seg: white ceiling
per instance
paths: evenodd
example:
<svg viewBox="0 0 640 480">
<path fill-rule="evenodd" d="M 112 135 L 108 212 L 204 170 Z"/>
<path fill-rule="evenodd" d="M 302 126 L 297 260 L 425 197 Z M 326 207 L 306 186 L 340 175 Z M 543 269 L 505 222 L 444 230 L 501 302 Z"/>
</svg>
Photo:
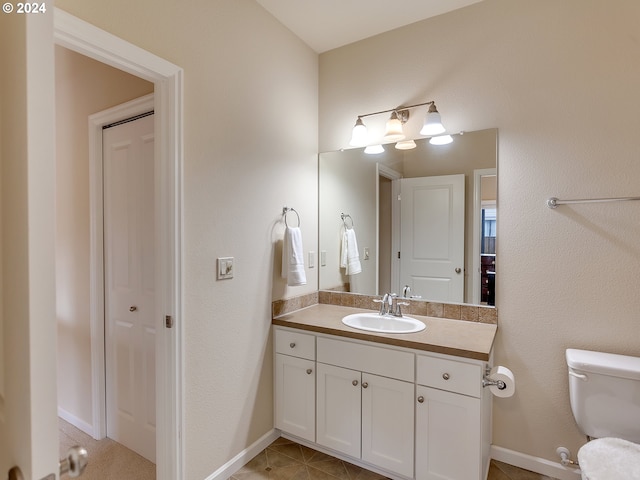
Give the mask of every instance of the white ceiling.
<svg viewBox="0 0 640 480">
<path fill-rule="evenodd" d="M 269 12 L 318 53 L 324 52 L 356 41 L 475 3 L 482 0 L 256 0 Z"/>
</svg>

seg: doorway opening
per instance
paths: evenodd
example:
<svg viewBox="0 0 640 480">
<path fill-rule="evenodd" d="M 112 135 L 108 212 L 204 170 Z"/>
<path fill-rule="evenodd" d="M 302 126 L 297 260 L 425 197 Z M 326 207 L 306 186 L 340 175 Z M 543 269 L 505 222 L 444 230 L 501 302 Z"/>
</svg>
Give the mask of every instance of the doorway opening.
<svg viewBox="0 0 640 480">
<path fill-rule="evenodd" d="M 154 321 L 159 328 L 155 343 L 156 363 L 156 406 L 157 430 L 156 443 L 158 479 L 183 479 L 181 435 L 182 415 L 182 377 L 181 284 L 181 221 L 182 109 L 182 69 L 158 57 L 55 8 L 54 15 L 54 40 L 57 45 L 150 82 L 154 86 L 156 119 L 155 124 L 156 140 L 155 144 L 153 189 L 158 193 L 154 200 L 154 213 L 158 220 L 155 271 L 156 287 L 159 294 L 154 306 Z M 94 420 L 102 414 L 94 409 L 90 414 L 93 437 L 104 433 L 96 430 L 100 422 Z M 92 317 L 102 309 L 92 293 L 91 307 Z M 89 234 L 92 246 L 98 236 L 95 225 L 91 225 Z M 92 348 L 91 363 L 99 361 L 99 355 Z M 91 279 L 90 291 L 95 292 L 96 287 Z"/>
</svg>

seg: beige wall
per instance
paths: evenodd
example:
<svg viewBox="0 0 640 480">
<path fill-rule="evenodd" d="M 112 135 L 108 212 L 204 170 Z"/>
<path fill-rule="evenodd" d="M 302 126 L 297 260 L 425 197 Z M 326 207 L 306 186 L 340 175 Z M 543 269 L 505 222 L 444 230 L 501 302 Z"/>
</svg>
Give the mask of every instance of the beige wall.
<svg viewBox="0 0 640 480">
<path fill-rule="evenodd" d="M 153 84 L 98 62 L 61 47 L 55 47 L 56 88 L 56 267 L 58 340 L 58 406 L 67 414 L 90 426 L 92 421 L 91 386 L 90 314 L 89 293 L 90 282 L 89 255 L 90 244 L 88 116 L 125 102 L 153 92 Z"/>
<path fill-rule="evenodd" d="M 356 114 L 435 99 L 446 126 L 453 131 L 499 127 L 498 275 L 497 287 L 500 324 L 495 349 L 496 361 L 514 370 L 517 386 L 515 397 L 494 400 L 494 445 L 558 462 L 555 450 L 561 444 L 575 452 L 584 440 L 574 422 L 569 405 L 564 350 L 573 347 L 640 355 L 638 331 L 640 252 L 639 203 L 564 206 L 552 211 L 545 206 L 546 197 L 574 198 L 640 195 L 637 133 L 640 129 L 640 96 L 637 89 L 640 84 L 640 2 L 625 0 L 609 2 L 574 0 L 561 1 L 489 0 L 320 55 L 320 151 L 346 147 Z"/>
<path fill-rule="evenodd" d="M 185 411 L 184 440 L 186 479 L 202 479 L 209 475 L 273 427 L 272 357 L 270 336 L 271 300 L 317 291 L 316 271 L 307 269 L 307 286 L 288 288 L 279 276 L 280 243 L 284 228 L 281 216 L 283 206 L 293 207 L 300 213 L 305 250 L 317 250 L 317 183 L 318 56 L 252 0 L 226 0 L 166 1 L 159 7 L 155 0 L 131 1 L 59 0 L 57 6 L 183 68 L 185 83 L 184 109 L 185 125 L 184 163 L 183 296 Z M 234 280 L 215 281 L 216 256 L 235 256 Z"/>
</svg>

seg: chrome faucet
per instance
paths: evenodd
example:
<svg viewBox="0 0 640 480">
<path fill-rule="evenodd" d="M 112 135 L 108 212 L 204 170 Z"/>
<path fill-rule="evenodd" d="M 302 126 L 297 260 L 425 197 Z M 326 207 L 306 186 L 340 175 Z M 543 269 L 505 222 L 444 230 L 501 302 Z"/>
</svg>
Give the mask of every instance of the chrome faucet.
<svg viewBox="0 0 640 480">
<path fill-rule="evenodd" d="M 385 293 L 382 299 L 374 299 L 374 302 L 380 303 L 379 315 L 390 315 L 398 317 L 402 317 L 401 306 L 406 306 L 411 305 L 407 302 L 398 302 L 397 294 Z"/>
<path fill-rule="evenodd" d="M 374 299 L 373 301 L 376 303 L 380 303 L 380 306 L 379 315 L 384 315 L 388 313 L 389 313 L 388 306 L 388 305 L 390 301 L 390 295 L 386 292 L 382 298 L 383 299 Z"/>
</svg>

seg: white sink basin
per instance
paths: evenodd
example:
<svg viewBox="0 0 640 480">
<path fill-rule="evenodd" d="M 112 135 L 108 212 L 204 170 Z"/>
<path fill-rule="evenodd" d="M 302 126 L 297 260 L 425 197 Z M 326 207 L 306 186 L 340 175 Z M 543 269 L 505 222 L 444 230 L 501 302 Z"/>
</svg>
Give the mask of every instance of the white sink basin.
<svg viewBox="0 0 640 480">
<path fill-rule="evenodd" d="M 376 313 L 356 313 L 343 317 L 342 323 L 350 327 L 363 330 L 381 333 L 412 333 L 421 331 L 426 328 L 425 324 L 419 320 L 411 317 L 397 317 L 386 315 L 383 316 Z"/>
</svg>

